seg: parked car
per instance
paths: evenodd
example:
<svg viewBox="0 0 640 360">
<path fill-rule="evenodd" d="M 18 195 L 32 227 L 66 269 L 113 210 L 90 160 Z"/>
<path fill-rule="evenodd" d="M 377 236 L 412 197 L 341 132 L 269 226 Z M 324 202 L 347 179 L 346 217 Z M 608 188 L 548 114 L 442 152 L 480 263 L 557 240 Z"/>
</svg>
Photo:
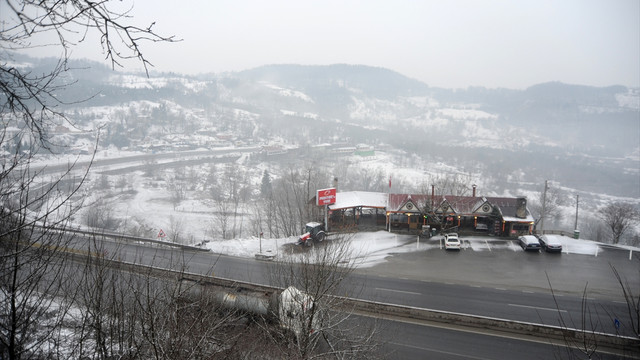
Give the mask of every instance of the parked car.
<svg viewBox="0 0 640 360">
<path fill-rule="evenodd" d="M 445 251 L 446 250 L 452 249 L 458 250 L 462 249 L 461 248 L 461 243 L 460 241 L 457 233 L 449 233 L 444 236 Z"/>
<path fill-rule="evenodd" d="M 519 237 L 519 242 L 521 247 L 526 251 L 538 251 L 542 248 L 538 240 L 535 236 L 531 235 L 525 235 Z"/>
<path fill-rule="evenodd" d="M 548 252 L 561 252 L 562 250 L 562 244 L 556 235 L 542 235 L 537 237 L 542 248 L 543 249 Z"/>
</svg>

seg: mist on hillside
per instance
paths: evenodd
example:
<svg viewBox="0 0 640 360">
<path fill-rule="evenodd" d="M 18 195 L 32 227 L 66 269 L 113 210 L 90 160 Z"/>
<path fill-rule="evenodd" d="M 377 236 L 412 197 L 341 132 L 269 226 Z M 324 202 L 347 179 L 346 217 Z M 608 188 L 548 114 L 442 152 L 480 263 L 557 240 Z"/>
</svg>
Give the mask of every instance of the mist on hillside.
<svg viewBox="0 0 640 360">
<path fill-rule="evenodd" d="M 85 99 L 81 102 L 69 101 L 64 109 L 72 123 L 52 124 L 53 152 L 75 156 L 91 153 L 95 148 L 95 132 L 99 128 L 98 157 L 181 152 L 192 150 L 240 149 L 233 166 L 242 170 L 242 182 L 248 184 L 246 202 L 259 193 L 260 180 L 267 170 L 273 179 L 285 178 L 294 169 L 314 169 L 320 188 L 332 186 L 331 180 L 338 177 L 341 191 L 388 191 L 388 179 L 393 178 L 393 192 L 422 193 L 442 178 L 452 178 L 467 185 L 477 184 L 480 196 L 528 196 L 534 203 L 547 179 L 562 195 L 569 220 L 575 196 L 580 195 L 587 214 L 613 198 L 638 204 L 640 197 L 640 90 L 618 86 L 600 88 L 559 83 L 544 83 L 522 90 L 475 88 L 460 90 L 435 88 L 387 69 L 353 65 L 312 66 L 271 65 L 240 72 L 217 75 L 187 76 L 176 74 L 154 74 L 148 78 L 143 75 L 115 72 L 96 63 L 84 61 L 70 64 L 74 69 L 64 81 L 76 82 L 60 95 L 61 99 Z M 161 164 L 147 163 L 149 178 L 159 187 L 183 187 L 185 199 L 209 187 L 207 181 L 224 176 L 224 165 L 176 165 L 164 170 Z M 94 183 L 113 187 L 116 182 L 127 188 L 132 186 L 121 178 L 106 179 L 109 172 L 95 171 Z M 36 70 L 47 66 L 47 60 L 22 58 L 23 64 Z M 3 142 L 4 151 L 10 152 L 15 143 Z"/>
</svg>

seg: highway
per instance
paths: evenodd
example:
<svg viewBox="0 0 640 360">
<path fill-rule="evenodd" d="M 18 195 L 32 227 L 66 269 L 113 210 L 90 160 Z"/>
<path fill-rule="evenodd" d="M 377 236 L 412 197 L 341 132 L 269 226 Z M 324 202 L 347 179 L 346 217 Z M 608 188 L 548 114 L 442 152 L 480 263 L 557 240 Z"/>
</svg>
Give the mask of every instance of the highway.
<svg viewBox="0 0 640 360">
<path fill-rule="evenodd" d="M 70 162 L 52 163 L 45 165 L 32 165 L 30 169 L 44 175 L 45 174 L 63 173 L 67 171 L 72 164 L 74 170 L 85 171 L 87 166 L 90 164 L 92 169 L 101 173 L 114 170 L 103 170 L 99 168 L 115 166 L 119 168 L 119 171 L 126 171 L 122 168 L 138 168 L 144 163 L 152 162 L 154 167 L 173 166 L 177 166 L 182 163 L 192 160 L 196 161 L 200 159 L 204 162 L 210 160 L 211 158 L 225 156 L 233 154 L 259 151 L 260 147 L 231 148 L 225 148 L 206 150 L 198 150 L 175 152 L 166 152 L 138 154 L 125 157 L 111 158 L 96 158 L 92 163 L 89 156 L 79 157 L 76 163 Z"/>
<path fill-rule="evenodd" d="M 585 276 L 594 280 L 593 290 L 597 297 L 587 294 L 590 315 L 597 319 L 595 331 L 631 335 L 626 304 L 620 294 L 620 287 L 612 275 L 601 275 L 611 272 L 610 264 L 616 262 L 625 276 L 637 276 L 640 262 L 636 259 L 629 260 L 627 252 L 610 250 L 596 258 L 582 255 L 534 254 L 511 252 L 498 252 L 475 254 L 471 252 L 450 253 L 443 250 L 425 254 L 410 254 L 400 261 L 390 261 L 384 265 L 354 271 L 344 283 L 340 295 L 386 303 L 549 325 L 561 325 L 560 318 L 564 319 L 564 326 L 581 329 L 583 284 L 565 285 Z M 540 339 L 503 338 L 461 329 L 436 327 L 432 325 L 384 320 L 380 335 L 385 341 L 384 351 L 403 356 L 392 358 L 423 358 L 427 353 L 436 358 L 451 359 L 471 358 L 480 359 L 505 358 L 535 359 L 555 357 L 562 348 Z M 121 260 L 169 268 L 180 269 L 185 263 L 189 272 L 272 286 L 276 263 L 196 251 L 170 249 L 138 243 L 109 241 L 99 242 L 100 252 Z M 554 278 L 558 278 L 558 266 L 548 267 L 549 260 L 571 270 L 568 274 L 562 273 L 563 281 L 559 281 L 555 300 L 548 287 L 539 286 L 547 280 L 543 270 L 528 277 L 520 276 L 523 255 L 528 262 L 536 262 L 540 268 L 554 271 Z M 495 276 L 495 270 L 512 269 L 512 276 Z M 80 248 L 87 245 L 86 239 L 77 238 L 76 246 Z M 494 258 L 499 259 L 504 263 L 496 267 Z M 621 326 L 616 328 L 614 319 L 619 319 Z M 485 269 L 483 275 L 475 267 Z M 487 255 L 494 260 L 487 263 Z M 472 269 L 475 276 L 467 276 Z M 473 281 L 476 277 L 485 281 Z M 594 273 L 588 277 L 585 272 Z"/>
<path fill-rule="evenodd" d="M 574 350 L 569 353 L 563 343 L 551 343 L 544 339 L 520 339 L 516 337 L 498 337 L 490 334 L 486 334 L 469 329 L 435 327 L 412 323 L 384 320 L 379 322 L 380 330 L 379 338 L 384 339 L 380 353 L 390 359 L 433 359 L 452 360 L 471 359 L 478 360 L 501 359 L 557 359 L 586 358 L 578 351 Z M 600 359 L 620 359 L 620 355 L 616 354 L 599 353 Z M 629 354 L 631 359 L 639 354 Z"/>
</svg>

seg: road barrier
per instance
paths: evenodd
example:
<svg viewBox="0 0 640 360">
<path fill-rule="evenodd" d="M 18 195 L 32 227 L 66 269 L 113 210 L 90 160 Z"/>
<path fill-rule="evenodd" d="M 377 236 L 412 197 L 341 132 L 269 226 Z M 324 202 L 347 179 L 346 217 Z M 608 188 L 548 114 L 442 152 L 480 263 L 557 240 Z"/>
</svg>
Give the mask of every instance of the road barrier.
<svg viewBox="0 0 640 360">
<path fill-rule="evenodd" d="M 336 296 L 337 302 L 340 306 L 340 310 L 374 318 L 384 318 L 409 322 L 419 322 L 426 326 L 440 324 L 460 327 L 464 329 L 485 330 L 488 334 L 515 335 L 544 339 L 548 341 L 554 340 L 558 344 L 565 346 L 588 343 L 595 344 L 600 351 L 610 351 L 615 353 L 632 354 L 640 355 L 640 338 L 629 337 L 586 330 L 494 318 L 386 303 Z M 102 259 L 118 269 L 135 273 L 146 274 L 161 278 L 171 278 L 189 282 L 204 287 L 223 288 L 227 291 L 252 292 L 266 297 L 284 290 L 280 288 L 264 285 L 161 268 L 156 267 L 113 260 Z M 74 254 L 79 257 L 84 255 Z"/>
<path fill-rule="evenodd" d="M 200 247 L 159 240 L 114 233 L 104 232 L 95 232 L 91 231 L 79 230 L 68 228 L 47 228 L 47 230 L 59 231 L 67 233 L 71 233 L 78 234 L 85 236 L 100 237 L 107 238 L 111 238 L 117 240 L 124 240 L 128 241 L 150 243 L 169 247 L 178 248 L 186 250 L 201 251 L 209 251 L 208 249 Z"/>
<path fill-rule="evenodd" d="M 457 326 L 467 329 L 472 328 L 512 335 L 516 334 L 533 337 L 559 341 L 563 344 L 578 344 L 589 343 L 596 344 L 598 349 L 621 350 L 625 352 L 630 352 L 640 355 L 640 339 L 636 338 L 585 330 L 502 319 L 414 307 L 347 298 L 343 298 L 342 304 L 345 310 L 351 309 L 364 316 L 380 317 L 406 321 L 446 324 L 450 326 Z"/>
</svg>

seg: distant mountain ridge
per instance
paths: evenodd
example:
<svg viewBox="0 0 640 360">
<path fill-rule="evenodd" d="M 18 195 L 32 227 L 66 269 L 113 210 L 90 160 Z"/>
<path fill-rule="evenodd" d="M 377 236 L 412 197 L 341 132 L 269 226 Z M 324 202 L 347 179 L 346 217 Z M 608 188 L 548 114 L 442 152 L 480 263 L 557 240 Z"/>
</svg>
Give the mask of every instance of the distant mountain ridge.
<svg viewBox="0 0 640 360">
<path fill-rule="evenodd" d="M 236 73 L 238 77 L 250 81 L 264 81 L 277 83 L 286 86 L 295 87 L 312 93 L 319 93 L 318 86 L 323 90 L 354 89 L 360 91 L 365 95 L 388 100 L 400 96 L 424 95 L 428 93 L 429 86 L 417 80 L 409 78 L 401 74 L 388 69 L 361 65 L 336 64 L 334 65 L 268 65 Z"/>
<path fill-rule="evenodd" d="M 535 85 L 524 90 L 483 88 L 451 89 L 436 88 L 388 69 L 359 65 L 340 64 L 320 66 L 294 65 L 267 65 L 239 72 L 193 76 L 154 73 L 148 78 L 143 75 L 117 72 L 97 63 L 78 61 L 69 64 L 72 69 L 62 80 L 76 83 L 59 95 L 66 100 L 88 99 L 81 103 L 69 101 L 63 105 L 81 127 L 92 128 L 95 121 L 111 126 L 104 141 L 119 145 L 184 136 L 183 142 L 196 141 L 188 137 L 198 133 L 214 134 L 221 132 L 251 143 L 284 143 L 300 146 L 310 146 L 322 143 L 368 144 L 377 147 L 398 149 L 424 158 L 448 162 L 464 168 L 484 168 L 502 172 L 526 166 L 533 176 L 574 178 L 577 173 L 594 177 L 600 174 L 639 194 L 637 160 L 640 156 L 640 89 L 630 89 L 622 86 L 594 87 L 553 82 Z M 51 63 L 50 59 L 14 58 L 15 62 L 40 72 Z"/>
</svg>

